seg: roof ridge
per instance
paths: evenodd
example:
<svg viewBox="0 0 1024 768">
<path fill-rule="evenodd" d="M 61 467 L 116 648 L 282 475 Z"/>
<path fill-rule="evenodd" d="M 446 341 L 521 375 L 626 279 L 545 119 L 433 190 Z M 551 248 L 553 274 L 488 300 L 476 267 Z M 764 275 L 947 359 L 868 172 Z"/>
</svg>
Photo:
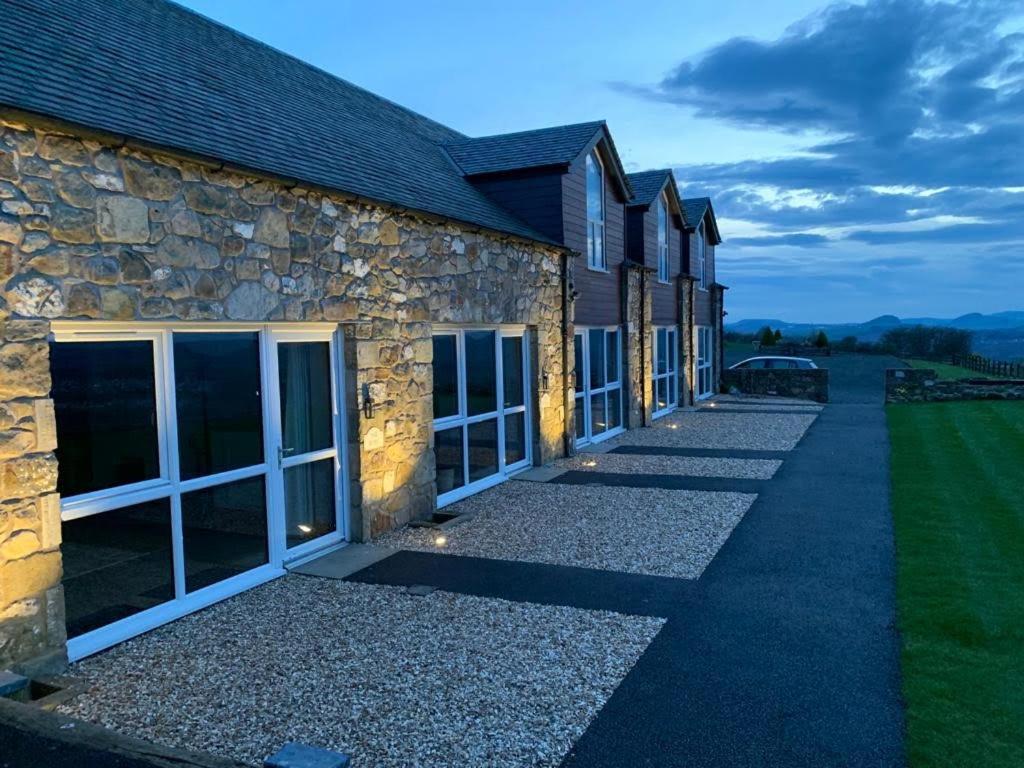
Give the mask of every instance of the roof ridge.
<svg viewBox="0 0 1024 768">
<path fill-rule="evenodd" d="M 603 120 L 556 125 L 526 130 L 472 137 L 466 137 L 460 140 L 441 142 L 441 146 L 445 147 L 490 139 L 522 137 L 546 132 L 576 128 L 593 127 L 594 131 L 607 125 L 607 121 Z"/>
</svg>

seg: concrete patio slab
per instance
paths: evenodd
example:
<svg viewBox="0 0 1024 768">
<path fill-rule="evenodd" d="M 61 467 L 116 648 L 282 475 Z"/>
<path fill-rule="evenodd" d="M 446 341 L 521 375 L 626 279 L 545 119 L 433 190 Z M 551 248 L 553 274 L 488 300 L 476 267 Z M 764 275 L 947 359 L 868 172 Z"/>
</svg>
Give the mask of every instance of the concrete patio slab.
<svg viewBox="0 0 1024 768">
<path fill-rule="evenodd" d="M 327 554 L 306 562 L 299 566 L 289 569 L 291 573 L 324 578 L 342 579 L 395 553 L 397 550 L 366 544 L 352 543 Z"/>
</svg>

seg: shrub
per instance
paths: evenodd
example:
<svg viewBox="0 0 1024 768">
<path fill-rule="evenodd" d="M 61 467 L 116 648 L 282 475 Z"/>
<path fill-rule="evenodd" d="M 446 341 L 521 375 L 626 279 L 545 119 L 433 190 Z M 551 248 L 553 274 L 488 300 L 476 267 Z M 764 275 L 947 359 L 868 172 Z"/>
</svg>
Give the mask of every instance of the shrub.
<svg viewBox="0 0 1024 768">
<path fill-rule="evenodd" d="M 829 341 L 826 334 L 823 330 L 819 330 L 814 340 L 814 346 L 820 349 L 825 348 L 829 346 Z"/>
<path fill-rule="evenodd" d="M 759 339 L 761 347 L 774 346 L 776 342 L 776 336 L 770 327 L 766 326 L 760 331 Z"/>
</svg>

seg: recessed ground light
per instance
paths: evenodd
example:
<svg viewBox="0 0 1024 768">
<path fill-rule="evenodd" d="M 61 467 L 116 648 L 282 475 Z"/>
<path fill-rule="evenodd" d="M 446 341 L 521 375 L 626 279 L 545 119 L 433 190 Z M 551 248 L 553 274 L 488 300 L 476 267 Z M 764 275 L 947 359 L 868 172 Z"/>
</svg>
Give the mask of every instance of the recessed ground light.
<svg viewBox="0 0 1024 768">
<path fill-rule="evenodd" d="M 434 541 L 435 546 L 439 547 L 439 548 L 443 547 L 447 544 L 447 540 L 446 536 L 440 534 L 435 536 L 433 541 Z"/>
<path fill-rule="evenodd" d="M 709 407 L 716 407 L 716 403 L 712 403 L 714 402 L 710 403 L 709 402 Z"/>
<path fill-rule="evenodd" d="M 669 428 L 673 429 L 677 429 L 679 425 L 675 424 L 671 424 L 670 423 Z"/>
<path fill-rule="evenodd" d="M 583 462 L 583 466 L 588 467 L 593 467 L 597 465 L 597 462 L 594 460 L 588 460 Z"/>
</svg>

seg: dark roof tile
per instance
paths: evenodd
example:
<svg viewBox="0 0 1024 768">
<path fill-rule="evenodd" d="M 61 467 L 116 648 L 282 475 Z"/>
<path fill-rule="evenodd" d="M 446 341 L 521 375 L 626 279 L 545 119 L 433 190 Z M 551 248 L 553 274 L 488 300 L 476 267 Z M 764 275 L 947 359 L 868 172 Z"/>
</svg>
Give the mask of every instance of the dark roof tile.
<svg viewBox="0 0 1024 768">
<path fill-rule="evenodd" d="M 463 139 L 446 143 L 445 148 L 454 161 L 467 176 L 516 170 L 568 164 L 575 160 L 605 125 L 599 121 L 483 137 Z"/>
</svg>

